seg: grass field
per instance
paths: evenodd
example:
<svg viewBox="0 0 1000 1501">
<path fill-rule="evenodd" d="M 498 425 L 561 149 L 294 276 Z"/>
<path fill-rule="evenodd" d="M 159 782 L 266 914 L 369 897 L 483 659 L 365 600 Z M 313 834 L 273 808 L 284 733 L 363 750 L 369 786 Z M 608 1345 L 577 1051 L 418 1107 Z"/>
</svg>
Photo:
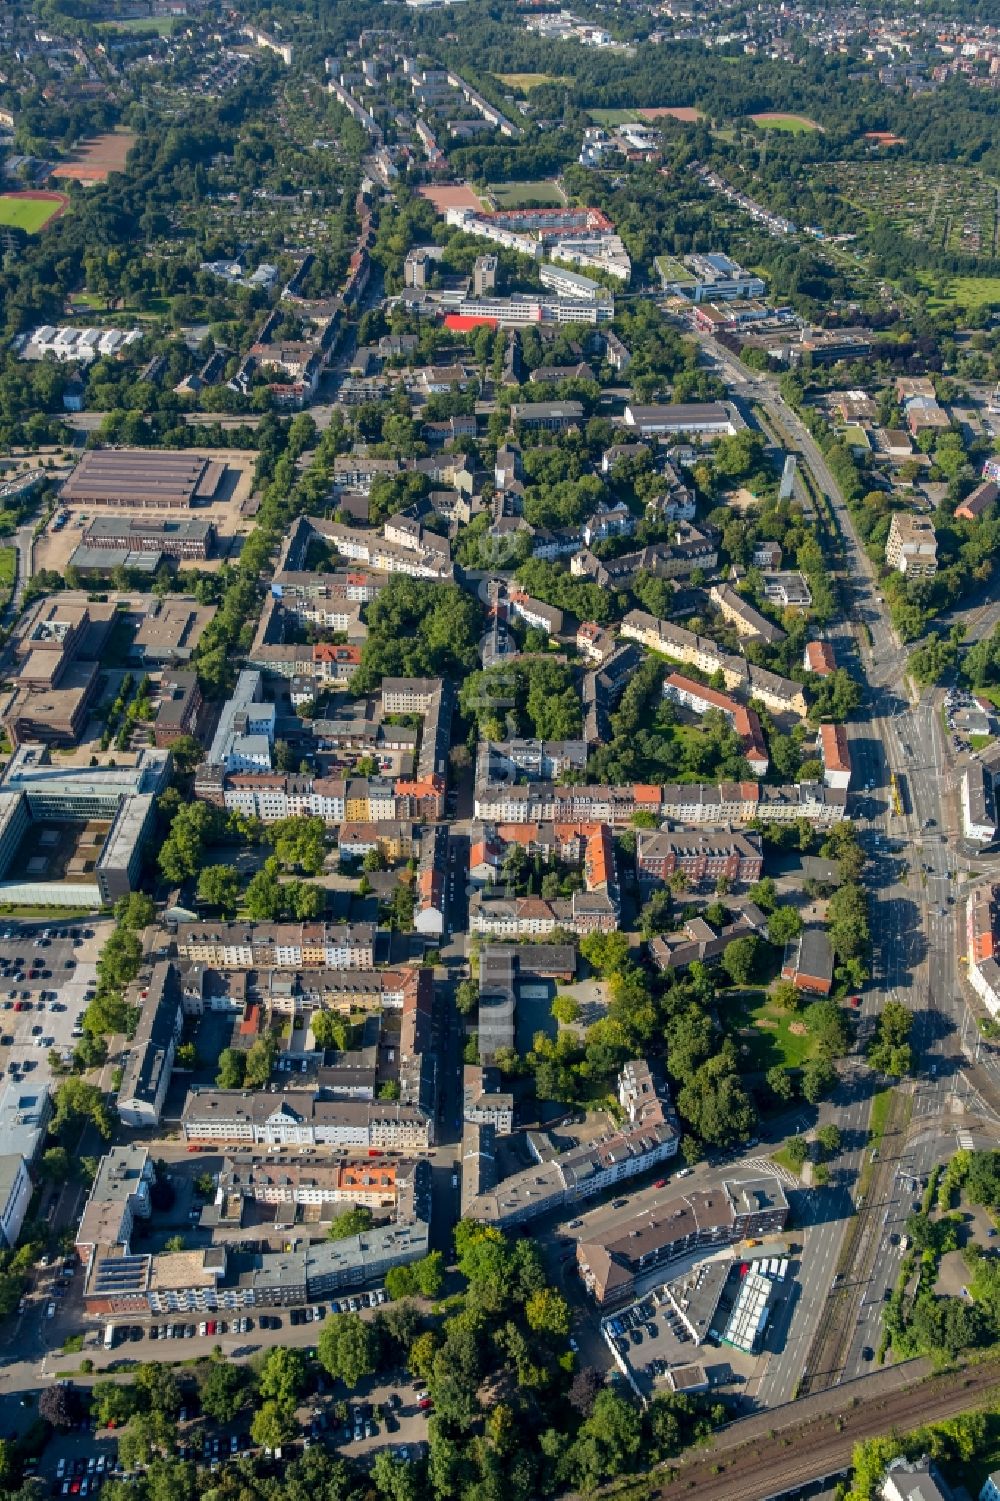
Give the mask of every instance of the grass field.
<svg viewBox="0 0 1000 1501">
<path fill-rule="evenodd" d="M 16 571 L 16 549 L 12 546 L 1 546 L 0 551 L 0 595 L 7 594 L 13 589 Z"/>
<path fill-rule="evenodd" d="M 591 117 L 594 122 L 601 125 L 612 127 L 630 123 L 639 123 L 642 118 L 640 112 L 636 109 L 620 109 L 598 108 L 589 111 Z"/>
<path fill-rule="evenodd" d="M 561 206 L 565 204 L 566 199 L 556 183 L 550 180 L 540 180 L 525 182 L 510 182 L 490 185 L 489 190 L 500 208 L 516 208 L 534 204 Z"/>
<path fill-rule="evenodd" d="M 166 16 L 164 17 L 139 17 L 98 23 L 97 30 L 112 32 L 129 32 L 141 35 L 150 35 L 154 34 L 164 36 L 173 34 L 178 18 Z"/>
<path fill-rule="evenodd" d="M 751 115 L 752 120 L 761 128 L 779 130 L 794 134 L 810 133 L 822 129 L 817 122 L 801 115 L 767 112 Z"/>
<path fill-rule="evenodd" d="M 719 1004 L 724 1023 L 751 1070 L 762 1073 L 776 1064 L 790 1069 L 801 1067 L 813 1054 L 813 1041 L 804 1027 L 801 1013 L 791 1013 L 773 1004 L 766 993 L 761 991 L 744 991 L 730 995 L 723 993 Z"/>
<path fill-rule="evenodd" d="M 977 310 L 985 305 L 994 305 L 1000 309 L 1000 277 L 974 277 L 952 277 L 947 283 L 943 293 L 936 293 L 929 298 L 928 306 L 931 311 L 957 308 L 966 311 Z M 937 278 L 931 273 L 918 273 L 916 278 L 929 290 L 937 286 Z"/>
<path fill-rule="evenodd" d="M 17 228 L 29 234 L 38 233 L 59 210 L 60 204 L 55 201 L 38 200 L 3 194 L 0 198 L 0 225 Z"/>
<path fill-rule="evenodd" d="M 510 73 L 496 74 L 498 80 L 510 88 L 525 92 L 549 83 L 565 84 L 572 81 L 564 77 L 552 75 L 541 72 L 529 72 L 519 73 Z"/>
</svg>

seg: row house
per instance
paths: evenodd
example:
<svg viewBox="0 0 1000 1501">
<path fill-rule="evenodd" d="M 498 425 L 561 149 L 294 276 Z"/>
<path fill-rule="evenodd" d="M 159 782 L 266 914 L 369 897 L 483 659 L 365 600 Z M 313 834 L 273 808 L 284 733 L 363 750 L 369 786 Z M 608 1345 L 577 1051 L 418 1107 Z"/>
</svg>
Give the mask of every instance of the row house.
<svg viewBox="0 0 1000 1501">
<path fill-rule="evenodd" d="M 279 970 L 263 971 L 254 976 L 256 992 L 269 1014 L 292 1017 L 320 1010 L 332 1010 L 346 1015 L 358 1012 L 402 1011 L 408 997 L 424 983 L 424 971 L 413 969 L 385 970 L 333 970 L 320 969 L 293 972 Z"/>
<path fill-rule="evenodd" d="M 433 1121 L 421 1109 L 392 1102 L 321 1099 L 313 1092 L 286 1090 L 279 1098 L 263 1092 L 191 1090 L 180 1122 L 186 1141 L 198 1143 L 242 1143 L 260 1147 L 321 1147 L 402 1152 L 426 1151 L 434 1144 Z"/>
<path fill-rule="evenodd" d="M 509 899 L 476 892 L 469 902 L 469 925 L 472 932 L 497 938 L 532 939 L 564 930 L 584 937 L 587 933 L 616 931 L 619 925 L 618 901 L 605 892 L 575 892 L 570 900 L 547 900 L 535 896 Z"/>
<path fill-rule="evenodd" d="M 343 1204 L 363 1205 L 375 1211 L 395 1207 L 398 1182 L 413 1166 L 403 1161 L 387 1163 L 361 1162 L 305 1163 L 295 1159 L 272 1159 L 262 1162 L 249 1155 L 240 1154 L 225 1158 L 217 1182 L 216 1204 L 220 1204 L 233 1197 L 271 1205 L 320 1206 Z"/>
<path fill-rule="evenodd" d="M 323 968 L 340 969 L 370 969 L 374 967 L 376 931 L 374 925 L 364 923 L 339 925 L 319 923 L 253 924 L 233 922 L 213 924 L 187 923 L 178 926 L 176 944 L 178 957 L 226 970 Z"/>
</svg>

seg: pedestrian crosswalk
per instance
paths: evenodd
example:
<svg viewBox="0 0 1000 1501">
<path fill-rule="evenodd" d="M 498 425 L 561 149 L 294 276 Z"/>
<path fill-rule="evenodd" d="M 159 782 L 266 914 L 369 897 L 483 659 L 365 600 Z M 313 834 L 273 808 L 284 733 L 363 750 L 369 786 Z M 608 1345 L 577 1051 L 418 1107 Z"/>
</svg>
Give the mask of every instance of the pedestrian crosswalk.
<svg viewBox="0 0 1000 1501">
<path fill-rule="evenodd" d="M 776 1176 L 785 1185 L 789 1187 L 800 1187 L 800 1180 L 793 1173 L 782 1165 L 765 1156 L 760 1156 L 746 1159 L 743 1164 L 743 1169 L 750 1168 L 763 1175 Z"/>
</svg>

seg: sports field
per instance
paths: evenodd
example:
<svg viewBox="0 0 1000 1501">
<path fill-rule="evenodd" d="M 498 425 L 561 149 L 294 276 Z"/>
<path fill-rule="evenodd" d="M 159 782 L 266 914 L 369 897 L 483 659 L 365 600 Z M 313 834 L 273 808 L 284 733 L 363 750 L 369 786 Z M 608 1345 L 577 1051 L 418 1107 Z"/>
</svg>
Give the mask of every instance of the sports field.
<svg viewBox="0 0 1000 1501">
<path fill-rule="evenodd" d="M 83 142 L 74 150 L 67 160 L 57 165 L 53 171 L 53 177 L 90 183 L 106 181 L 110 173 L 124 171 L 128 153 L 138 137 L 132 132 L 125 129 L 108 132 Z"/>
<path fill-rule="evenodd" d="M 569 79 L 541 72 L 526 72 L 520 73 L 514 72 L 495 75 L 506 87 L 526 92 L 549 83 L 569 83 Z"/>
<path fill-rule="evenodd" d="M 620 109 L 602 108 L 596 108 L 589 111 L 591 119 L 596 123 L 611 128 L 625 124 L 641 122 L 642 117 L 640 111 L 636 109 L 624 108 Z"/>
<path fill-rule="evenodd" d="M 27 191 L 0 194 L 0 225 L 20 229 L 29 234 L 36 234 L 58 215 L 65 211 L 69 201 L 65 194 Z"/>
<path fill-rule="evenodd" d="M 824 129 L 818 123 L 807 117 L 795 114 L 788 114 L 772 112 L 757 113 L 750 117 L 757 125 L 764 129 L 772 129 L 794 134 L 810 133 Z"/>
<path fill-rule="evenodd" d="M 704 118 L 703 112 L 695 107 L 673 106 L 660 106 L 649 108 L 642 108 L 637 112 L 642 119 L 652 121 L 665 117 L 671 118 L 681 123 L 697 123 Z"/>
<path fill-rule="evenodd" d="M 537 205 L 562 207 L 567 200 L 556 182 L 549 180 L 538 180 L 525 182 L 509 182 L 490 185 L 489 192 L 498 208 L 514 208 Z"/>
</svg>

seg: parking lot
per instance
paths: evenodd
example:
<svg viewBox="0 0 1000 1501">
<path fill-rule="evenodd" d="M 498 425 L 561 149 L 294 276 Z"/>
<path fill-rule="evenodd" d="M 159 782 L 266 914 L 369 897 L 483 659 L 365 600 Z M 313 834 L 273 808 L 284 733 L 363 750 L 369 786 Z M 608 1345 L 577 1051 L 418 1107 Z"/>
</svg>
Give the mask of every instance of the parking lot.
<svg viewBox="0 0 1000 1501">
<path fill-rule="evenodd" d="M 322 1372 L 315 1374 L 312 1393 L 305 1397 L 295 1413 L 300 1435 L 275 1451 L 255 1445 L 249 1431 L 252 1413 L 245 1410 L 228 1423 L 218 1424 L 201 1414 L 197 1385 L 189 1373 L 180 1375 L 182 1404 L 177 1415 L 177 1456 L 182 1459 L 198 1459 L 215 1474 L 228 1463 L 249 1456 L 263 1463 L 286 1463 L 315 1445 L 338 1449 L 364 1464 L 386 1447 L 402 1460 L 415 1461 L 425 1453 L 429 1400 L 420 1383 L 403 1372 L 394 1372 L 374 1382 L 363 1382 L 356 1393 L 346 1400 L 333 1396 L 328 1377 Z M 55 1497 L 85 1497 L 96 1494 L 108 1479 L 129 1478 L 119 1464 L 117 1436 L 113 1430 L 96 1428 L 86 1417 L 71 1431 L 56 1431 L 47 1444 L 38 1473 Z"/>
<path fill-rule="evenodd" d="M 50 1083 L 49 1050 L 71 1054 L 80 1034 L 76 1030 L 96 981 L 96 961 L 108 930 L 109 919 L 61 921 L 30 924 L 0 918 L 0 1072 L 9 1080 L 30 1079 L 33 1084 Z"/>
</svg>

